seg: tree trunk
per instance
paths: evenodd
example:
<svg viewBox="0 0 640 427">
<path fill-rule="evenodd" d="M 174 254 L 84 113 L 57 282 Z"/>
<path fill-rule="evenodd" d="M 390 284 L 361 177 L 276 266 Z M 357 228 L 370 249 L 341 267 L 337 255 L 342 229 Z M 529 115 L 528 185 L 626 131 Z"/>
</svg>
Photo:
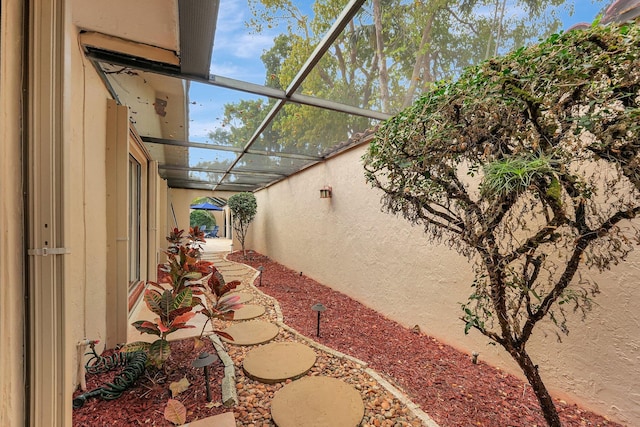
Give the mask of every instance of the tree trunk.
<svg viewBox="0 0 640 427">
<path fill-rule="evenodd" d="M 561 427 L 561 422 L 555 406 L 551 397 L 539 374 L 537 366 L 532 361 L 525 349 L 517 350 L 508 351 L 519 365 L 525 375 L 535 394 L 538 400 L 545 419 L 547 423 L 550 427 Z"/>
<path fill-rule="evenodd" d="M 379 78 L 380 88 L 380 95 L 382 103 L 382 108 L 383 112 L 390 112 L 390 100 L 388 83 L 389 77 L 386 62 L 386 57 L 384 49 L 384 43 L 382 19 L 382 14 L 380 0 L 373 0 L 374 27 L 375 31 L 376 51 L 378 59 Z"/>
<path fill-rule="evenodd" d="M 428 46 L 431 40 L 431 31 L 434 18 L 434 13 L 431 13 L 422 33 L 422 37 L 418 51 L 420 53 L 417 57 L 413 69 L 411 79 L 409 83 L 409 87 L 405 96 L 402 109 L 406 108 L 413 103 L 416 90 L 418 86 L 418 82 L 420 78 L 420 71 L 424 68 L 424 75 L 422 79 L 431 80 L 426 76 L 429 65 L 427 59 L 429 47 Z"/>
</svg>

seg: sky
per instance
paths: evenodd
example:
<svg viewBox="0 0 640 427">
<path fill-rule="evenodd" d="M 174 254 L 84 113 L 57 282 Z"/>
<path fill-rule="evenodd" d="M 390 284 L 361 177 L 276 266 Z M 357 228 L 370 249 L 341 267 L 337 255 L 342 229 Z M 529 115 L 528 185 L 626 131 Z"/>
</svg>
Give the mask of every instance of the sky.
<svg viewBox="0 0 640 427">
<path fill-rule="evenodd" d="M 278 28 L 268 29 L 260 34 L 251 34 L 245 24 L 251 18 L 251 14 L 247 5 L 247 0 L 221 0 L 210 71 L 213 74 L 258 84 L 264 84 L 265 72 L 260 56 L 272 46 L 274 37 L 278 34 Z M 209 132 L 221 126 L 224 104 L 245 99 L 258 99 L 254 95 L 191 82 L 190 99 L 190 140 L 204 142 L 208 140 L 207 136 Z M 566 29 L 579 22 L 592 22 L 597 14 L 608 1 L 574 0 L 574 12 L 571 17 L 566 11 L 559 13 Z M 302 0 L 303 8 L 310 12 L 310 0 Z"/>
</svg>

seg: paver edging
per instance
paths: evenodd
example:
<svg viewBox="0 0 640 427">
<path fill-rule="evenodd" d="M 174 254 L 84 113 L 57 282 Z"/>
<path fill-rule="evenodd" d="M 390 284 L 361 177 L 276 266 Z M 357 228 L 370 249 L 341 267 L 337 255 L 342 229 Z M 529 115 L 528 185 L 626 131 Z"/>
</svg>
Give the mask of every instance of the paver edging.
<svg viewBox="0 0 640 427">
<path fill-rule="evenodd" d="M 218 355 L 224 366 L 224 375 L 221 386 L 222 392 L 222 401 L 225 407 L 230 407 L 236 405 L 239 403 L 237 395 L 236 386 L 235 366 L 232 360 L 226 351 L 219 337 L 215 334 L 210 334 L 209 338 L 212 342 L 218 354 Z"/>
<path fill-rule="evenodd" d="M 379 383 L 379 384 L 392 394 L 400 401 L 407 406 L 408 409 L 413 412 L 414 415 L 420 419 L 425 427 L 439 427 L 439 425 L 425 412 L 407 396 L 407 395 L 384 378 L 376 371 L 368 367 L 363 370 Z"/>
</svg>

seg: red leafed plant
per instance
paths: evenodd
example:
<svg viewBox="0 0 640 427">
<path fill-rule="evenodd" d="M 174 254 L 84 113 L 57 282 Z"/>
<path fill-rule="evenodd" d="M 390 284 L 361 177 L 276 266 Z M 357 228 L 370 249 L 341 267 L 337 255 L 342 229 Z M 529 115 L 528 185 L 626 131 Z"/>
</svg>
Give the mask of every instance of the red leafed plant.
<svg viewBox="0 0 640 427">
<path fill-rule="evenodd" d="M 148 287 L 144 295 L 144 300 L 149 310 L 158 316 L 153 321 L 143 320 L 132 323 L 138 331 L 158 336 L 157 340 L 151 343 L 141 341 L 130 343 L 123 347 L 122 351 L 144 351 L 148 353 L 150 362 L 160 368 L 170 355 L 170 347 L 166 336 L 180 329 L 195 328 L 187 323 L 196 315 L 194 308 L 199 305 L 205 305 L 198 295 L 202 295 L 204 287 L 199 281 L 204 275 L 209 274 L 215 269 L 212 263 L 199 260 L 202 252 L 203 233 L 198 227 L 190 228 L 185 244 L 183 236 L 184 230 L 174 229 L 167 238 L 170 244 L 166 252 L 168 259 L 161 269 L 164 274 L 160 277 L 160 283 L 148 282 Z M 220 309 L 229 308 L 225 306 Z"/>
<path fill-rule="evenodd" d="M 170 355 L 170 347 L 166 337 L 171 333 L 181 329 L 194 328 L 195 326 L 186 323 L 197 314 L 193 311 L 194 301 L 192 289 L 187 287 L 177 293 L 170 289 L 165 289 L 161 286 L 152 282 L 148 282 L 153 286 L 158 287 L 162 292 L 155 289 L 147 289 L 144 296 L 144 300 L 150 311 L 159 316 L 152 321 L 144 320 L 137 321 L 132 324 L 138 331 L 158 336 L 157 340 L 151 343 L 141 341 L 130 343 L 123 347 L 123 351 L 146 351 L 152 364 L 161 367 Z"/>
<path fill-rule="evenodd" d="M 185 237 L 183 237 L 184 230 L 179 230 L 175 227 L 167 238 L 169 246 L 166 252 L 167 258 L 167 262 L 160 268 L 161 276 L 158 282 L 170 284 L 173 289 L 180 291 L 186 286 L 192 286 L 201 287 L 196 281 L 212 272 L 213 263 L 200 260 L 202 253 L 202 242 L 204 242 L 204 233 L 197 227 L 189 228 L 189 233 L 186 237 L 186 242 L 184 242 Z M 198 294 L 197 289 L 194 294 Z"/>
<path fill-rule="evenodd" d="M 138 331 L 158 336 L 157 340 L 151 343 L 141 341 L 130 343 L 123 347 L 122 351 L 146 351 L 152 364 L 160 368 L 170 355 L 170 347 L 166 336 L 180 329 L 195 328 L 187 323 L 195 316 L 195 306 L 203 307 L 198 312 L 204 314 L 208 319 L 204 326 L 200 338 L 207 324 L 215 318 L 229 320 L 233 319 L 234 311 L 241 307 L 238 296 L 224 296 L 230 291 L 236 288 L 241 282 L 235 281 L 225 284 L 224 279 L 211 262 L 200 260 L 205 235 L 198 227 L 190 228 L 185 243 L 184 230 L 174 229 L 167 238 L 170 244 L 166 252 L 168 259 L 161 269 L 160 283 L 148 282 L 149 286 L 144 295 L 144 300 L 149 310 L 158 316 L 153 321 L 143 320 L 132 323 Z M 221 331 L 214 330 L 213 332 L 228 339 L 233 339 L 231 336 Z M 200 279 L 211 274 L 206 284 L 202 284 Z M 205 301 L 201 300 L 200 295 L 204 295 Z"/>
<path fill-rule="evenodd" d="M 204 333 L 204 329 L 209 321 L 213 324 L 213 319 L 233 320 L 235 311 L 243 306 L 239 301 L 241 296 L 235 295 L 226 295 L 242 283 L 236 280 L 225 284 L 223 276 L 219 273 L 215 267 L 212 267 L 212 273 L 206 285 L 201 291 L 204 296 L 207 304 L 202 304 L 202 309 L 197 312 L 204 314 L 208 319 L 203 327 L 200 337 Z M 233 340 L 230 335 L 218 330 L 214 330 L 213 332 L 225 338 Z"/>
</svg>

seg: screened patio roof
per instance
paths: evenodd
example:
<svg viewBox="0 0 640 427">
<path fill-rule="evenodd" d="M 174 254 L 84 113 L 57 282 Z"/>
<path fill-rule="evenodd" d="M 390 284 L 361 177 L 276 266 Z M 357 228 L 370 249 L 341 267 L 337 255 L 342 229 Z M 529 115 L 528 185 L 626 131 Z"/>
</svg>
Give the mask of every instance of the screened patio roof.
<svg viewBox="0 0 640 427">
<path fill-rule="evenodd" d="M 283 7 L 266 8 L 256 0 L 178 0 L 175 4 L 178 41 L 174 51 L 169 40 L 162 46 L 115 28 L 95 28 L 79 19 L 78 26 L 87 32 L 82 39 L 85 52 L 101 75 L 113 98 L 130 107 L 130 119 L 170 188 L 251 191 L 262 188 L 325 159 L 359 141 L 380 123 L 412 103 L 422 92 L 429 90 L 437 79 L 454 78 L 466 67 L 583 22 L 591 22 L 607 5 L 608 1 L 569 1 L 556 6 L 553 1 L 496 0 L 452 2 L 434 2 L 414 0 L 340 0 L 275 2 Z M 617 1 L 615 6 L 619 8 L 639 3 Z"/>
</svg>

